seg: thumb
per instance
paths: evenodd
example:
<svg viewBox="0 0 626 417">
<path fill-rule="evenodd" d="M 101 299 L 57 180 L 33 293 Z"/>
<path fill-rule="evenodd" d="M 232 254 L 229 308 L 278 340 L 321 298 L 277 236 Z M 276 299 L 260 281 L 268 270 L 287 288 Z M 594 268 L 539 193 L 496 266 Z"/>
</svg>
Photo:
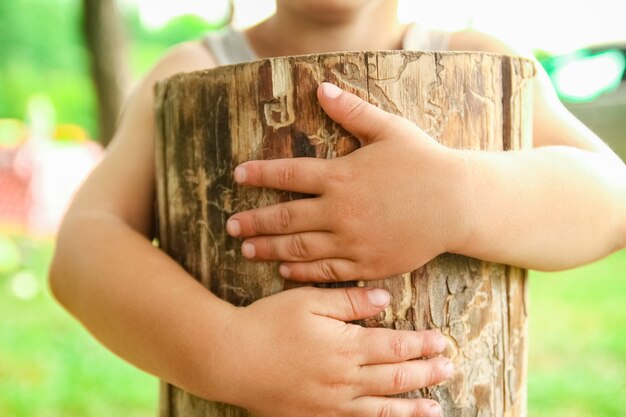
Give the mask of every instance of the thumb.
<svg viewBox="0 0 626 417">
<path fill-rule="evenodd" d="M 317 289 L 320 293 L 316 298 L 310 310 L 314 313 L 346 322 L 368 318 L 373 316 L 380 312 L 389 304 L 390 296 L 386 290 L 374 288 L 374 289 L 352 287 L 348 288 L 326 289 Z"/>
<path fill-rule="evenodd" d="M 398 124 L 399 117 L 384 111 L 353 94 L 343 90 L 331 83 L 324 82 L 319 87 L 317 93 L 318 99 L 325 112 L 335 121 L 341 125 L 348 131 L 358 138 L 363 146 L 393 136 L 390 134 L 394 124 Z"/>
</svg>

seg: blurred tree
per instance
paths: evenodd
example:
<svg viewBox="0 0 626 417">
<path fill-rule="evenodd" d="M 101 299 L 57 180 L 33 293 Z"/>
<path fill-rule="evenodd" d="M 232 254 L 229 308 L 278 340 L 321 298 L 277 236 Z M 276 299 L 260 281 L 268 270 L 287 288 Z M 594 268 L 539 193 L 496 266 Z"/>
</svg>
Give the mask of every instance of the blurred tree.
<svg viewBox="0 0 626 417">
<path fill-rule="evenodd" d="M 98 99 L 99 127 L 99 134 L 100 142 L 104 145 L 108 144 L 114 134 L 130 79 L 130 71 L 128 65 L 127 42 L 122 20 L 114 0 L 83 0 L 83 29 L 90 56 L 92 77 Z"/>
<path fill-rule="evenodd" d="M 0 0 L 0 87 L 0 118 L 24 119 L 27 105 L 33 94 L 46 93 L 53 101 L 57 114 L 57 120 L 64 123 L 76 123 L 86 128 L 91 134 L 95 133 L 97 123 L 94 116 L 96 111 L 95 95 L 89 84 L 87 53 L 80 27 L 81 9 L 79 0 L 27 0 L 5 1 Z"/>
<path fill-rule="evenodd" d="M 33 95 L 44 93 L 51 99 L 56 111 L 58 124 L 78 124 L 86 130 L 91 138 L 98 138 L 98 103 L 96 89 L 90 74 L 90 52 L 86 43 L 83 0 L 18 0 L 10 1 L 0 0 L 0 82 L 0 118 L 10 118 L 24 120 L 28 102 Z M 128 32 L 129 60 L 133 80 L 141 77 L 163 54 L 166 49 L 177 43 L 197 38 L 224 25 L 227 21 L 227 15 L 216 22 L 208 22 L 197 16 L 191 15 L 175 17 L 161 28 L 150 28 L 143 25 L 137 8 L 132 5 L 122 8 L 122 2 L 118 2 L 123 19 L 121 33 Z"/>
</svg>

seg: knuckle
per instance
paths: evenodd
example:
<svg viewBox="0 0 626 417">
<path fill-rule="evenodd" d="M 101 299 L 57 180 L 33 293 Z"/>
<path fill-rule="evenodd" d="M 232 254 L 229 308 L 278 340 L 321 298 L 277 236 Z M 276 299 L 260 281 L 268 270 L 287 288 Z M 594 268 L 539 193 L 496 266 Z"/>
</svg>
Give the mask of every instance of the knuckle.
<svg viewBox="0 0 626 417">
<path fill-rule="evenodd" d="M 344 296 L 345 294 L 347 308 L 349 309 L 350 316 L 355 317 L 360 315 L 360 310 L 358 301 L 355 297 L 355 294 L 347 288 L 344 288 L 343 290 Z"/>
<path fill-rule="evenodd" d="M 326 383 L 327 388 L 329 389 L 333 396 L 338 396 L 343 397 L 346 392 L 350 390 L 351 386 L 348 381 L 337 379 L 336 380 L 330 381 Z"/>
<path fill-rule="evenodd" d="M 415 352 L 414 357 L 421 357 L 424 355 L 425 347 L 425 338 L 423 334 L 418 333 L 413 337 L 414 342 L 414 346 Z"/>
<path fill-rule="evenodd" d="M 345 118 L 349 121 L 353 121 L 361 116 L 365 110 L 366 104 L 363 100 L 355 97 L 350 104 L 348 109 L 345 114 Z"/>
<path fill-rule="evenodd" d="M 439 366 L 434 364 L 435 363 L 431 363 L 429 367 L 428 366 L 429 369 L 427 373 L 427 377 L 423 384 L 424 386 L 431 385 L 437 381 L 438 371 Z"/>
<path fill-rule="evenodd" d="M 349 186 L 358 176 L 358 175 L 352 165 L 345 163 L 341 164 L 336 164 L 333 170 L 327 174 L 328 185 L 332 187 L 333 185 L 344 186 Z"/>
<path fill-rule="evenodd" d="M 292 223 L 292 214 L 291 210 L 287 207 L 281 207 L 278 211 L 277 221 L 277 225 L 280 231 L 287 231 Z"/>
<path fill-rule="evenodd" d="M 337 373 L 328 374 L 324 382 L 322 383 L 325 387 L 328 390 L 335 396 L 345 397 L 345 393 L 351 390 L 354 382 L 350 379 L 349 372 L 335 372 Z"/>
<path fill-rule="evenodd" d="M 404 337 L 400 336 L 393 336 L 391 343 L 391 348 L 393 356 L 398 359 L 403 360 L 407 357 L 409 349 L 408 342 Z"/>
<path fill-rule="evenodd" d="M 313 306 L 317 304 L 316 300 L 318 300 L 323 294 L 320 293 L 319 288 L 314 287 L 310 286 L 301 286 L 289 291 L 293 292 L 303 295 L 298 298 L 298 304 L 303 303 L 308 306 Z"/>
<path fill-rule="evenodd" d="M 366 260 L 362 261 L 359 258 L 357 261 L 351 264 L 350 273 L 349 279 L 354 280 L 363 280 L 368 281 L 380 279 L 377 273 L 383 269 L 381 268 L 376 268 L 374 264 Z M 387 265 L 384 266 L 387 267 Z"/>
<path fill-rule="evenodd" d="M 291 291 L 294 292 L 302 293 L 306 298 L 314 300 L 320 297 L 322 294 L 319 288 L 311 286 L 303 286 L 298 288 Z"/>
<path fill-rule="evenodd" d="M 341 275 L 341 279 L 344 281 L 356 281 L 361 279 L 365 275 L 360 274 L 360 268 L 356 265 L 352 264 L 348 264 L 344 270 L 342 270 Z"/>
<path fill-rule="evenodd" d="M 396 366 L 393 372 L 392 379 L 392 386 L 395 391 L 399 392 L 404 392 L 408 390 L 407 388 L 410 380 L 410 377 L 407 369 L 403 366 Z"/>
<path fill-rule="evenodd" d="M 393 410 L 391 404 L 387 403 L 387 404 L 382 405 L 377 414 L 375 415 L 378 417 L 392 417 L 393 415 Z"/>
<path fill-rule="evenodd" d="M 344 329 L 342 333 L 342 342 L 338 350 L 339 356 L 344 360 L 351 361 L 357 357 L 358 357 L 360 352 L 363 348 L 355 341 L 358 340 L 360 327 L 352 324 L 347 324 Z"/>
<path fill-rule="evenodd" d="M 332 262 L 326 260 L 319 263 L 320 274 L 322 279 L 328 282 L 338 282 L 340 279 L 335 267 Z"/>
<path fill-rule="evenodd" d="M 295 173 L 295 167 L 293 164 L 287 163 L 278 170 L 277 183 L 279 188 L 283 188 L 289 185 L 293 180 Z"/>
<path fill-rule="evenodd" d="M 252 226 L 255 232 L 258 233 L 264 233 L 266 230 L 265 222 L 263 217 L 257 213 L 253 213 L 251 220 Z"/>
<path fill-rule="evenodd" d="M 410 412 L 410 416 L 413 417 L 423 417 L 428 414 L 425 413 L 423 407 L 419 404 L 417 404 L 413 406 L 411 411 Z"/>
<path fill-rule="evenodd" d="M 296 257 L 302 259 L 306 259 L 308 255 L 308 249 L 304 241 L 303 237 L 299 234 L 294 234 L 291 238 L 290 244 L 291 254 Z"/>
<path fill-rule="evenodd" d="M 437 402 L 430 400 L 420 400 L 420 402 L 416 403 L 411 414 L 412 417 L 422 417 L 425 415 L 431 416 L 432 415 L 431 407 L 435 406 L 439 413 L 441 412 L 439 404 Z"/>
<path fill-rule="evenodd" d="M 266 257 L 269 259 L 278 259 L 278 249 L 275 242 L 274 243 L 273 239 L 268 239 L 263 247 L 264 248 L 266 253 Z"/>
</svg>

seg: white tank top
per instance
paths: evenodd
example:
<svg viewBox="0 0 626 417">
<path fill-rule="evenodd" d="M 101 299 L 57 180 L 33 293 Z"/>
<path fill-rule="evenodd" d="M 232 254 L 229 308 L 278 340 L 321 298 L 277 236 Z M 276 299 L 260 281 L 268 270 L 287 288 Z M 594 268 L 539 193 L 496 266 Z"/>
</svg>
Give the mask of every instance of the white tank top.
<svg viewBox="0 0 626 417">
<path fill-rule="evenodd" d="M 225 65 L 251 61 L 258 59 L 256 55 L 243 32 L 236 30 L 230 26 L 219 31 L 208 34 L 203 40 L 204 45 L 208 48 L 216 60 L 218 65 Z M 448 49 L 450 33 L 446 31 L 430 29 L 413 22 L 409 27 L 406 32 L 403 40 L 402 49 L 412 50 L 433 51 L 443 51 Z"/>
</svg>

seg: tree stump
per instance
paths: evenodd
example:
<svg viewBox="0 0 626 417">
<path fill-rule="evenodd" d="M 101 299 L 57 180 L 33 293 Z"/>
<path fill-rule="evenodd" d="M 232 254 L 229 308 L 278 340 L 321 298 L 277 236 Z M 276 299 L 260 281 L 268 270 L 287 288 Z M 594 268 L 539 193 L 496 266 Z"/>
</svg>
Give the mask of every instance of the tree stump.
<svg viewBox="0 0 626 417">
<path fill-rule="evenodd" d="M 275 263 L 253 263 L 240 256 L 240 241 L 227 236 L 224 222 L 235 212 L 304 196 L 290 193 L 240 187 L 231 180 L 234 167 L 247 160 L 292 157 L 337 158 L 358 148 L 358 141 L 325 115 L 316 99 L 316 89 L 322 81 L 330 81 L 388 111 L 408 118 L 447 147 L 494 151 L 513 150 L 531 146 L 532 62 L 522 58 L 479 53 L 384 51 L 355 53 L 337 53 L 269 59 L 174 76 L 157 84 L 156 118 L 157 122 L 156 155 L 160 246 L 215 295 L 241 307 L 286 288 Z M 412 397 L 427 396 L 440 402 L 446 417 L 526 416 L 527 306 L 526 271 L 447 253 L 411 273 L 378 281 L 348 283 L 352 285 L 387 288 L 392 294 L 392 304 L 380 316 L 360 324 L 398 329 L 438 329 L 450 339 L 447 354 L 455 363 L 455 375 L 447 383 L 408 394 Z M 161 394 L 161 417 L 189 416 L 242 417 L 250 413 L 235 406 L 206 402 L 164 382 Z"/>
</svg>

